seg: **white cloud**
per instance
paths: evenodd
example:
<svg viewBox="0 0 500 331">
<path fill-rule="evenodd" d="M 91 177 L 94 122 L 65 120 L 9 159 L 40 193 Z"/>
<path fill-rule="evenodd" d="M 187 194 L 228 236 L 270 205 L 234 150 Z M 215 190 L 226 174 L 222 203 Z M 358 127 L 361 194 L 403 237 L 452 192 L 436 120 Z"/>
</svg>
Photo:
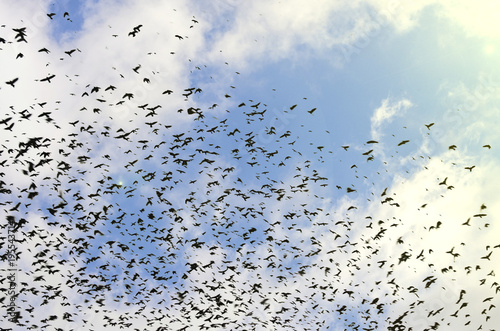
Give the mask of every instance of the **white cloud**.
<svg viewBox="0 0 500 331">
<path fill-rule="evenodd" d="M 375 109 L 374 113 L 371 118 L 371 137 L 375 140 L 380 139 L 384 137 L 383 126 L 393 121 L 394 117 L 404 115 L 407 110 L 413 106 L 412 102 L 409 100 L 404 98 L 399 100 L 394 101 L 389 98 L 387 98 L 381 101 L 381 106 Z"/>
</svg>

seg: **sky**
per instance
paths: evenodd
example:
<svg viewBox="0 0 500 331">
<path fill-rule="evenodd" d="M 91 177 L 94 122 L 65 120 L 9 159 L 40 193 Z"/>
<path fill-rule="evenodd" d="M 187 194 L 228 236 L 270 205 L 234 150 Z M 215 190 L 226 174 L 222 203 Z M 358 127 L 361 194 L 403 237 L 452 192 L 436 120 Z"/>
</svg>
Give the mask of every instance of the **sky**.
<svg viewBox="0 0 500 331">
<path fill-rule="evenodd" d="M 147 330 L 284 330 L 394 330 L 471 329 L 493 330 L 500 324 L 497 268 L 500 264 L 499 217 L 499 146 L 500 28 L 496 1 L 359 1 L 169 1 L 5 1 L 0 2 L 0 90 L 1 190 L 2 318 L 7 329 L 87 330 L 114 329 Z"/>
</svg>

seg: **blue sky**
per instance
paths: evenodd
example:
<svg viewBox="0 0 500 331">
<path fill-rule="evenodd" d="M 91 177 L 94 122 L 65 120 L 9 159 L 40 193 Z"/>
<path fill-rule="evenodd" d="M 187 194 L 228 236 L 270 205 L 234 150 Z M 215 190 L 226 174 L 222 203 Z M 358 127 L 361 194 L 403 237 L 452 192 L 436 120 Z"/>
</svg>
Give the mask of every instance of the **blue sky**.
<svg viewBox="0 0 500 331">
<path fill-rule="evenodd" d="M 2 217 L 26 218 L 27 223 L 17 234 L 19 252 L 17 281 L 21 290 L 15 302 L 21 311 L 35 307 L 14 330 L 47 324 L 50 329 L 120 329 L 154 330 L 167 325 L 173 329 L 283 329 L 291 326 L 302 329 L 386 329 L 399 323 L 420 331 L 438 323 L 444 328 L 494 328 L 500 322 L 492 304 L 498 303 L 496 267 L 499 263 L 497 178 L 498 148 L 499 29 L 494 2 L 423 1 L 411 4 L 385 1 L 249 2 L 218 1 L 208 4 L 193 2 L 123 1 L 41 2 L 28 1 L 1 3 L 0 52 L 3 82 L 1 86 L 3 169 Z M 49 138 L 46 145 L 18 154 L 29 137 Z M 17 42 L 14 29 L 26 27 L 27 42 Z M 44 322 L 48 311 L 57 318 Z M 54 74 L 51 84 L 40 80 Z M 33 199 L 27 197 L 32 190 L 40 193 Z"/>
</svg>

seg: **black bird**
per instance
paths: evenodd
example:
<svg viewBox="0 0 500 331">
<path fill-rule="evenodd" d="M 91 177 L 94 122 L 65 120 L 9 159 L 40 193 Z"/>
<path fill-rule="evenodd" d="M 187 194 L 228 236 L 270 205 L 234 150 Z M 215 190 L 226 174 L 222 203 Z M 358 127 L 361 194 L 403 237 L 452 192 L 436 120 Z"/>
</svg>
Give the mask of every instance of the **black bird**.
<svg viewBox="0 0 500 331">
<path fill-rule="evenodd" d="M 409 142 L 411 140 L 404 140 L 400 142 L 397 146 L 400 146 L 405 144 Z"/>
<path fill-rule="evenodd" d="M 72 52 L 73 54 L 76 50 L 77 49 L 72 49 L 68 51 L 63 52 L 65 53 L 71 57 L 72 56 Z"/>
<path fill-rule="evenodd" d="M 2 124 L 6 125 L 12 118 L 13 117 L 8 117 L 6 118 L 1 120 L 0 123 L 1 124 Z"/>
<path fill-rule="evenodd" d="M 11 87 L 15 87 L 14 85 L 19 79 L 20 78 L 15 78 L 11 80 L 6 82 L 6 84 L 13 86 Z"/>
<path fill-rule="evenodd" d="M 42 82 L 49 81 L 47 82 L 51 83 L 51 78 L 52 80 L 55 76 L 55 74 L 48 76 L 40 80 Z"/>
<path fill-rule="evenodd" d="M 431 130 L 429 129 L 436 123 L 432 123 L 428 124 L 426 124 L 424 125 L 428 128 L 427 129 Z"/>
<path fill-rule="evenodd" d="M 485 256 L 481 257 L 481 259 L 485 259 L 490 260 L 490 257 L 492 253 L 492 251 L 490 251 L 489 254 L 488 254 Z"/>
</svg>

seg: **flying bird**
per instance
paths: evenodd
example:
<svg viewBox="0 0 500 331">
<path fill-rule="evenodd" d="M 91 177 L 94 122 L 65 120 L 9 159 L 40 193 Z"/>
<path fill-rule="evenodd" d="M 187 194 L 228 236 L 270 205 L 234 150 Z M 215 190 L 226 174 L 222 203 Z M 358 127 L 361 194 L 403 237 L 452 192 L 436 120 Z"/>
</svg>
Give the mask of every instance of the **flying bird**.
<svg viewBox="0 0 500 331">
<path fill-rule="evenodd" d="M 51 79 L 53 79 L 56 75 L 54 74 L 49 76 L 48 76 L 40 80 L 41 82 L 45 82 L 46 81 L 50 83 L 51 83 Z"/>
<path fill-rule="evenodd" d="M 15 87 L 15 85 L 14 85 L 19 79 L 20 78 L 15 78 L 11 80 L 6 82 L 5 83 L 12 86 L 13 87 Z"/>
<path fill-rule="evenodd" d="M 404 140 L 400 142 L 397 146 L 400 146 L 405 144 L 409 142 L 411 140 Z"/>
<path fill-rule="evenodd" d="M 72 56 L 72 52 L 73 54 L 76 50 L 77 49 L 72 49 L 68 51 L 63 52 L 65 53 L 71 57 Z"/>
</svg>

